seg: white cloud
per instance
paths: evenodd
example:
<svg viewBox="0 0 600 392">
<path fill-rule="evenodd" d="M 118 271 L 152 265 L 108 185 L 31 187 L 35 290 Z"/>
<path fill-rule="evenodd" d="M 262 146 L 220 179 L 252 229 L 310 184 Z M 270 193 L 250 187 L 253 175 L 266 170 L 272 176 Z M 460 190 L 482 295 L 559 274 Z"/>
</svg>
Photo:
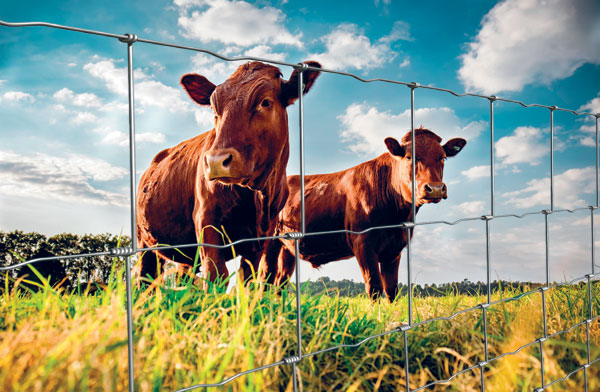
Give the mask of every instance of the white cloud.
<svg viewBox="0 0 600 392">
<path fill-rule="evenodd" d="M 142 70 L 135 70 L 134 74 L 135 82 L 135 96 L 136 102 L 143 107 L 150 106 L 167 109 L 172 112 L 190 111 L 192 106 L 188 100 L 182 99 L 183 93 L 181 89 L 168 86 L 160 82 L 150 79 Z M 83 68 L 91 75 L 105 82 L 106 87 L 111 91 L 122 96 L 128 96 L 127 68 L 116 68 L 113 60 L 101 60 L 85 64 Z"/>
<path fill-rule="evenodd" d="M 409 24 L 405 22 L 401 21 L 396 21 L 393 26 L 391 31 L 389 35 L 380 38 L 379 42 L 386 43 L 391 43 L 400 40 L 412 41 L 414 40 L 411 36 L 409 30 Z"/>
<path fill-rule="evenodd" d="M 579 112 L 584 112 L 593 113 L 597 114 L 600 113 L 600 94 L 576 110 Z M 588 115 L 586 115 L 581 119 L 584 123 L 580 126 L 579 131 L 583 133 L 595 133 L 596 129 L 596 118 Z M 591 147 L 595 147 L 595 139 L 591 137 L 582 137 L 579 139 L 581 145 Z"/>
<path fill-rule="evenodd" d="M 467 170 L 461 172 L 461 176 L 462 175 L 466 177 L 470 180 L 473 180 L 478 179 L 484 177 L 489 177 L 490 175 L 490 166 L 488 165 L 483 165 L 481 166 L 475 166 Z"/>
<path fill-rule="evenodd" d="M 554 176 L 554 199 L 555 205 L 561 208 L 572 208 L 585 206 L 588 204 L 581 198 L 583 194 L 588 194 L 595 193 L 595 168 L 591 167 L 570 169 L 560 174 Z M 550 178 L 544 178 L 542 179 L 534 179 L 528 182 L 526 187 L 516 191 L 504 193 L 502 196 L 508 200 L 504 203 L 519 208 L 527 208 L 535 206 L 546 206 L 550 204 Z"/>
<path fill-rule="evenodd" d="M 24 92 L 16 91 L 7 91 L 9 92 L 5 92 L 2 96 L 2 101 L 10 102 L 14 103 L 19 102 L 24 102 L 31 103 L 35 102 L 35 98 L 30 94 Z"/>
<path fill-rule="evenodd" d="M 519 127 L 514 130 L 513 135 L 503 137 L 495 143 L 496 154 L 496 158 L 500 160 L 500 163 L 506 165 L 522 163 L 528 163 L 531 165 L 538 165 L 541 158 L 548 154 L 549 150 L 549 141 L 544 140 L 543 135 L 544 131 L 534 127 Z"/>
<path fill-rule="evenodd" d="M 78 125 L 80 125 L 86 123 L 93 123 L 98 121 L 98 119 L 93 113 L 87 112 L 79 112 L 70 120 L 73 124 Z"/>
<path fill-rule="evenodd" d="M 258 45 L 246 51 L 245 54 L 247 56 L 262 58 L 272 60 L 281 61 L 285 61 L 286 55 L 285 53 L 277 53 L 273 52 L 271 47 L 266 45 Z"/>
<path fill-rule="evenodd" d="M 225 61 L 204 53 L 197 53 L 190 57 L 196 72 L 204 76 L 215 84 L 219 84 L 228 78 L 244 61 Z M 247 56 L 263 58 L 270 60 L 281 61 L 285 61 L 286 57 L 286 53 L 273 52 L 271 47 L 267 45 L 258 45 L 244 51 L 244 49 L 238 46 L 229 46 L 224 48 L 219 52 L 225 55 L 234 57 L 239 56 Z"/>
<path fill-rule="evenodd" d="M 481 201 L 469 201 L 451 207 L 462 216 L 473 217 L 473 216 L 482 215 L 486 213 L 485 206 L 485 202 Z"/>
<path fill-rule="evenodd" d="M 100 60 L 100 61 L 88 63 L 83 66 L 83 69 L 87 71 L 90 75 L 99 79 L 105 82 L 106 86 L 109 90 L 122 96 L 127 96 L 128 92 L 128 87 L 127 68 L 116 68 L 113 60 Z M 137 77 L 142 79 L 146 76 L 142 73 L 138 72 Z"/>
<path fill-rule="evenodd" d="M 206 54 L 198 53 L 192 56 L 191 60 L 198 73 L 204 76 L 212 82 L 217 85 L 227 79 L 237 68 L 242 62 L 227 62 Z"/>
<path fill-rule="evenodd" d="M 197 124 L 202 128 L 210 128 L 214 127 L 214 113 L 211 109 L 200 107 L 194 110 L 194 116 Z"/>
<path fill-rule="evenodd" d="M 600 22 L 598 2 L 594 0 L 505 0 L 495 5 L 483 19 L 481 28 L 474 41 L 469 44 L 467 53 L 461 55 L 462 65 L 458 73 L 460 79 L 467 89 L 490 94 L 506 91 L 520 91 L 524 85 L 535 83 L 546 83 L 571 76 L 584 63 L 600 63 Z"/>
<path fill-rule="evenodd" d="M 348 68 L 363 69 L 371 69 L 380 67 L 390 62 L 396 57 L 397 53 L 391 49 L 390 45 L 391 41 L 391 35 L 383 37 L 379 42 L 372 43 L 370 39 L 356 25 L 344 23 L 339 25 L 335 30 L 321 38 L 327 50 L 323 53 L 312 54 L 307 56 L 320 62 L 324 68 L 339 70 L 344 70 Z"/>
<path fill-rule="evenodd" d="M 92 93 L 86 93 L 76 94 L 71 90 L 67 88 L 63 88 L 52 95 L 58 102 L 66 103 L 70 103 L 76 106 L 85 107 L 87 108 L 92 107 L 99 107 L 103 105 L 99 97 Z"/>
<path fill-rule="evenodd" d="M 129 146 L 129 134 L 113 129 L 106 127 L 100 127 L 93 131 L 103 136 L 100 143 L 108 145 L 114 145 L 122 147 L 126 147 Z M 166 138 L 164 134 L 159 132 L 136 132 L 136 144 L 144 144 L 148 143 L 153 144 L 160 144 L 165 142 Z"/>
<path fill-rule="evenodd" d="M 342 140 L 351 144 L 349 148 L 353 151 L 367 156 L 381 153 L 386 151 L 385 145 L 383 141 L 386 137 L 391 136 L 398 139 L 404 136 L 410 129 L 410 110 L 395 114 L 388 111 L 382 112 L 366 103 L 360 104 L 355 103 L 347 107 L 345 112 L 337 117 L 343 127 L 341 134 Z M 476 139 L 483 130 L 486 123 L 482 121 L 471 122 L 465 126 L 461 126 L 461 122 L 452 109 L 445 107 L 440 108 L 420 108 L 415 111 L 416 124 L 420 124 L 436 133 L 443 139 L 442 143 L 454 137 L 462 137 L 468 140 Z"/>
<path fill-rule="evenodd" d="M 405 58 L 400 64 L 399 67 L 402 68 L 408 67 L 410 64 L 410 60 L 409 58 Z"/>
<path fill-rule="evenodd" d="M 583 111 L 593 113 L 600 113 L 600 95 L 599 95 L 580 107 L 577 111 Z"/>
<path fill-rule="evenodd" d="M 182 29 L 181 34 L 188 38 L 198 40 L 205 43 L 214 41 L 226 44 L 233 44 L 247 47 L 262 44 L 283 44 L 302 48 L 301 33 L 291 34 L 285 26 L 286 16 L 281 10 L 268 6 L 260 8 L 245 1 L 214 0 L 210 1 L 182 1 L 176 0 L 175 4 L 180 8 L 180 15 L 177 22 Z"/>
<path fill-rule="evenodd" d="M 81 155 L 73 154 L 63 157 L 59 157 L 38 153 L 22 155 L 9 151 L 0 151 L 0 193 L 6 195 L 81 202 L 96 205 L 128 206 L 128 200 L 126 196 L 117 193 L 95 188 L 89 181 L 109 181 L 121 179 L 127 175 L 129 171 L 124 168 L 114 166 L 102 160 Z"/>
<path fill-rule="evenodd" d="M 591 147 L 595 147 L 596 145 L 596 143 L 595 138 L 589 137 L 584 137 L 580 139 L 579 140 L 581 145 L 584 146 Z"/>
</svg>

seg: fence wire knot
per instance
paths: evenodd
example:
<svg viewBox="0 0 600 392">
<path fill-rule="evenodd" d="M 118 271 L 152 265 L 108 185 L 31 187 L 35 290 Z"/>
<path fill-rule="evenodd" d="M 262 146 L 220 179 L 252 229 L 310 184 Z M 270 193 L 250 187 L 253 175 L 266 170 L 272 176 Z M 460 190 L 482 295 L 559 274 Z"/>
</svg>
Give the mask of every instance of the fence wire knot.
<svg viewBox="0 0 600 392">
<path fill-rule="evenodd" d="M 477 366 L 482 369 L 489 364 L 488 363 L 487 361 L 482 361 L 478 363 Z"/>
<path fill-rule="evenodd" d="M 540 344 L 545 342 L 547 339 L 546 337 L 542 337 L 540 338 L 539 338 L 535 341 L 539 343 L 540 343 Z"/>
<path fill-rule="evenodd" d="M 485 215 L 481 216 L 481 219 L 485 221 L 489 221 L 493 219 L 494 217 L 491 215 Z"/>
<path fill-rule="evenodd" d="M 409 228 L 413 228 L 415 227 L 415 223 L 411 222 L 406 222 L 404 223 L 403 224 L 404 228 L 411 229 Z"/>
<path fill-rule="evenodd" d="M 549 290 L 549 287 L 547 286 L 543 286 L 539 288 L 539 291 L 543 293 L 544 292 Z"/>
<path fill-rule="evenodd" d="M 288 357 L 287 357 L 283 359 L 284 363 L 289 365 L 297 363 L 302 359 L 300 356 L 296 355 Z"/>
<path fill-rule="evenodd" d="M 489 96 L 488 98 L 491 102 L 495 102 L 493 101 L 497 100 L 497 97 L 493 95 L 491 96 Z"/>
<path fill-rule="evenodd" d="M 137 35 L 135 34 L 126 33 L 125 36 L 125 38 L 119 38 L 119 41 L 126 43 L 131 44 L 137 41 L 138 39 Z"/>
<path fill-rule="evenodd" d="M 113 256 L 129 256 L 135 253 L 135 252 L 132 247 L 123 247 L 121 248 L 114 248 L 110 250 L 110 255 Z"/>
<path fill-rule="evenodd" d="M 490 305 L 489 303 L 488 303 L 483 303 L 478 305 L 481 309 L 485 309 L 491 306 Z"/>
<path fill-rule="evenodd" d="M 407 85 L 407 86 L 412 89 L 414 89 L 420 87 L 420 84 L 416 82 L 412 82 Z"/>
<path fill-rule="evenodd" d="M 533 391 L 536 392 L 542 392 L 546 389 L 544 387 L 540 387 L 538 388 L 537 388 Z"/>
<path fill-rule="evenodd" d="M 541 213 L 545 215 L 549 215 L 553 213 L 553 211 L 552 210 L 544 209 L 546 210 L 542 210 Z"/>
<path fill-rule="evenodd" d="M 304 234 L 300 232 L 289 232 L 287 233 L 286 233 L 282 236 L 286 239 L 299 239 L 303 238 Z"/>
<path fill-rule="evenodd" d="M 294 68 L 299 71 L 301 72 L 306 70 L 308 69 L 309 65 L 305 63 L 298 63 Z"/>
</svg>

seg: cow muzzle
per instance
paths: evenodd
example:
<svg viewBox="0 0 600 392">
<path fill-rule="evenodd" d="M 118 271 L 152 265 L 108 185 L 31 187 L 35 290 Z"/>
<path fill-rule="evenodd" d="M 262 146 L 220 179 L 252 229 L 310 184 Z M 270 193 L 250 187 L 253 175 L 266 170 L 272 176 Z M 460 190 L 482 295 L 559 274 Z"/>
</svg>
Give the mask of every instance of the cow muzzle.
<svg viewBox="0 0 600 392">
<path fill-rule="evenodd" d="M 433 183 L 428 183 L 424 185 L 424 192 L 425 194 L 424 199 L 430 202 L 437 203 L 443 199 L 447 199 L 447 189 L 446 185 L 442 182 L 435 182 Z"/>
<path fill-rule="evenodd" d="M 207 179 L 211 181 L 218 180 L 229 183 L 235 183 L 241 180 L 240 175 L 236 169 L 240 165 L 241 159 L 240 153 L 236 150 L 231 148 L 214 151 L 211 153 L 207 153 L 204 158 L 205 162 L 205 174 Z"/>
</svg>

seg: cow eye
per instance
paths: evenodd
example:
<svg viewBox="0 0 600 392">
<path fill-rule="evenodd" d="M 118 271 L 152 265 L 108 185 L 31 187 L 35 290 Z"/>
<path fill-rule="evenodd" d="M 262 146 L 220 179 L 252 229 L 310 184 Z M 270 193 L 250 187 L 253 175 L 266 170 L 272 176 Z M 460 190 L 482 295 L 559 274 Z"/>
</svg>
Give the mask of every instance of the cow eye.
<svg viewBox="0 0 600 392">
<path fill-rule="evenodd" d="M 263 99 L 260 105 L 261 107 L 266 108 L 271 107 L 272 105 L 272 101 L 269 99 Z"/>
</svg>

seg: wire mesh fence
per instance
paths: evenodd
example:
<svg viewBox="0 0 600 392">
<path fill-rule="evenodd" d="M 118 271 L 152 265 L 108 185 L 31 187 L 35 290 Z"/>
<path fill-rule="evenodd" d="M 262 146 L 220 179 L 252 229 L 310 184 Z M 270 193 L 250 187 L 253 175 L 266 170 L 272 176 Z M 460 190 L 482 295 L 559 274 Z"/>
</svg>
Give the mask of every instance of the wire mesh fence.
<svg viewBox="0 0 600 392">
<path fill-rule="evenodd" d="M 594 315 L 592 287 L 594 280 L 600 277 L 595 268 L 594 225 L 595 212 L 599 207 L 599 156 L 598 123 L 600 113 L 579 112 L 574 110 L 538 104 L 527 104 L 520 101 L 491 96 L 469 93 L 459 93 L 443 88 L 380 78 L 367 79 L 354 74 L 323 68 L 316 68 L 304 63 L 298 64 L 249 56 L 239 57 L 229 57 L 204 49 L 141 38 L 134 34 L 115 34 L 42 22 L 12 23 L 0 21 L 0 26 L 16 28 L 31 27 L 43 27 L 96 35 L 118 40 L 124 44 L 127 51 L 129 126 L 130 196 L 131 246 L 116 248 L 109 251 L 36 258 L 9 266 L 0 267 L 0 272 L 11 270 L 42 261 L 53 260 L 64 260 L 92 256 L 107 256 L 120 257 L 126 260 L 127 330 L 129 390 L 134 391 L 134 366 L 131 269 L 139 252 L 198 247 L 227 248 L 247 242 L 281 239 L 295 240 L 296 350 L 294 354 L 272 363 L 243 371 L 216 383 L 192 385 L 178 390 L 183 391 L 223 386 L 240 377 L 267 369 L 282 366 L 292 366 L 293 391 L 300 389 L 297 366 L 301 361 L 308 360 L 313 356 L 345 348 L 355 348 L 375 339 L 392 334 L 402 334 L 406 392 L 415 392 L 448 382 L 465 373 L 471 372 L 480 373 L 480 391 L 485 391 L 486 374 L 490 365 L 502 358 L 515 355 L 530 347 L 537 347 L 540 352 L 540 373 L 541 385 L 534 391 L 543 391 L 583 370 L 584 388 L 588 392 L 588 368 L 598 362 L 600 358 L 591 359 L 590 325 L 600 319 L 600 315 Z M 133 68 L 134 61 L 133 48 L 137 43 L 154 45 L 204 53 L 227 62 L 244 60 L 257 61 L 294 68 L 299 74 L 298 90 L 300 151 L 299 159 L 300 165 L 301 231 L 274 236 L 255 238 L 243 238 L 224 245 L 204 243 L 191 243 L 141 248 L 136 247 L 136 221 L 135 106 Z M 305 179 L 304 157 L 303 76 L 304 71 L 314 71 L 345 76 L 366 83 L 384 83 L 408 87 L 410 91 L 410 102 L 412 155 L 415 156 L 415 91 L 421 89 L 448 93 L 456 97 L 471 96 L 489 101 L 490 142 L 489 147 L 490 177 L 490 208 L 489 215 L 462 218 L 455 221 L 416 221 L 415 181 L 411 181 L 412 195 L 411 210 L 411 221 L 388 225 L 370 227 L 362 231 L 342 230 L 315 232 L 306 232 L 304 185 Z M 299 241 L 306 237 L 340 233 L 360 235 L 376 230 L 401 229 L 406 231 L 408 323 L 388 331 L 368 337 L 354 344 L 342 344 L 311 352 L 302 352 L 301 308 L 299 254 Z M 486 238 L 486 287 L 487 301 L 446 316 L 414 322 L 411 263 L 412 251 L 410 231 L 417 226 L 432 225 L 456 225 L 469 221 L 483 221 Z M 549 209 L 518 214 L 495 215 L 495 173 L 494 102 L 512 103 L 526 108 L 535 107 L 547 109 L 549 116 L 550 141 L 549 145 L 550 161 Z M 528 291 L 515 297 L 491 301 L 490 228 L 494 219 L 520 219 L 533 215 L 544 216 L 545 238 L 545 284 L 538 289 Z M 408 343 L 408 334 L 419 327 L 439 321 L 450 321 L 463 314 L 480 311 L 483 322 L 484 353 L 482 361 L 456 372 L 446 379 L 436 380 L 416 388 L 411 388 L 411 356 Z M 595 205 L 572 209 L 554 209 L 554 114 L 557 110 L 579 116 L 594 116 L 595 122 Z M 562 284 L 550 284 L 549 246 L 551 241 L 549 233 L 549 221 L 551 214 L 572 212 L 590 210 L 591 257 L 589 273 Z M 488 326 L 488 309 L 496 305 L 519 300 L 537 293 L 541 294 L 543 335 L 513 350 L 490 358 Z M 570 332 L 585 325 L 586 338 L 585 343 L 587 360 L 562 378 L 546 382 L 543 350 L 548 340 Z M 548 291 L 583 283 L 587 288 L 587 318 L 565 329 L 549 334 L 546 298 Z M 415 179 L 416 160 L 412 160 L 411 171 Z"/>
</svg>

